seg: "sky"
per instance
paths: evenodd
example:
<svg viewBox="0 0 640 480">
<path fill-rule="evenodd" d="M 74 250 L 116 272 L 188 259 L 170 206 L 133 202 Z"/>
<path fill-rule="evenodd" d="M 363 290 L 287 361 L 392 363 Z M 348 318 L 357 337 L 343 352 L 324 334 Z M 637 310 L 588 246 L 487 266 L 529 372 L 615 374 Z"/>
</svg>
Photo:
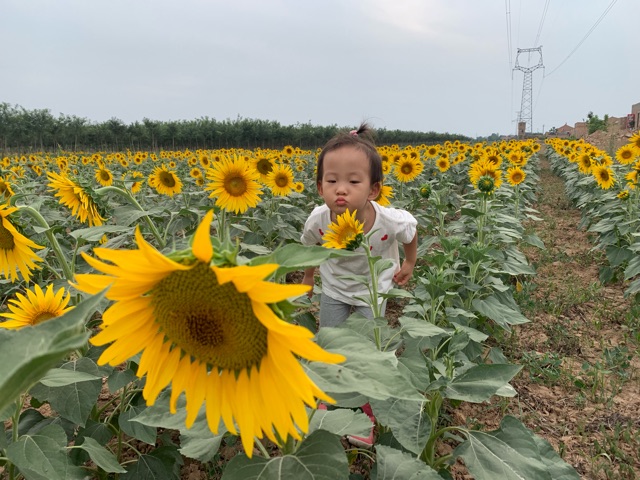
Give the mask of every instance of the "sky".
<svg viewBox="0 0 640 480">
<path fill-rule="evenodd" d="M 640 103 L 640 65 L 638 61 L 640 5 L 638 0 L 133 0 L 0 0 L 3 40 L 0 45 L 0 101 L 30 109 L 48 109 L 54 115 L 73 115 L 100 123 L 115 117 L 127 124 L 146 118 L 163 121 L 193 120 L 204 117 L 220 120 L 243 118 L 276 121 L 285 126 L 305 123 L 355 128 L 364 119 L 377 128 L 460 134 L 472 137 L 514 133 L 522 105 L 524 72 L 513 67 L 532 68 L 540 63 L 540 53 L 517 55 L 517 49 L 541 47 L 543 68 L 531 70 L 532 131 L 541 131 L 585 120 L 588 113 L 621 117 L 631 113 L 631 104 Z"/>
</svg>

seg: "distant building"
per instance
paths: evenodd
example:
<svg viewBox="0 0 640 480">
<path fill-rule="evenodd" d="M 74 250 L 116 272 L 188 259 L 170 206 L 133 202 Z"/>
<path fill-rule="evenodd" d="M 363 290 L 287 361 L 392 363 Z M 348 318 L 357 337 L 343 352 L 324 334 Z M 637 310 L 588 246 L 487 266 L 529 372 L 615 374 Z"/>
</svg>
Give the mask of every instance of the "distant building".
<svg viewBox="0 0 640 480">
<path fill-rule="evenodd" d="M 640 126 L 640 103 L 639 103 L 632 105 L 631 114 L 633 116 L 633 120 L 632 125 L 629 125 L 630 129 L 633 130 L 637 130 Z"/>
<path fill-rule="evenodd" d="M 573 132 L 573 136 L 576 138 L 585 138 L 588 134 L 588 130 L 587 123 L 585 122 L 576 122 L 574 128 Z"/>
<path fill-rule="evenodd" d="M 565 123 L 563 126 L 557 128 L 555 132 L 555 134 L 559 137 L 569 137 L 574 135 L 574 128 Z"/>
</svg>

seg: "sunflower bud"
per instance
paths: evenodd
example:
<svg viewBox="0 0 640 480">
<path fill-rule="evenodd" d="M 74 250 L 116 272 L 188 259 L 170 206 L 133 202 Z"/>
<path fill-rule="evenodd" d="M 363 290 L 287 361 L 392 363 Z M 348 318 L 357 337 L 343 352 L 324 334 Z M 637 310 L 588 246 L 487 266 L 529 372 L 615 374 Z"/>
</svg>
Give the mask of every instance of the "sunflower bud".
<svg viewBox="0 0 640 480">
<path fill-rule="evenodd" d="M 487 195 L 489 195 L 493 193 L 495 186 L 495 181 L 491 176 L 485 175 L 478 180 L 477 187 L 479 191 Z"/>
<path fill-rule="evenodd" d="M 421 197 L 427 199 L 430 197 L 431 191 L 431 185 L 427 183 L 425 184 L 424 184 L 420 187 L 419 192 Z"/>
</svg>

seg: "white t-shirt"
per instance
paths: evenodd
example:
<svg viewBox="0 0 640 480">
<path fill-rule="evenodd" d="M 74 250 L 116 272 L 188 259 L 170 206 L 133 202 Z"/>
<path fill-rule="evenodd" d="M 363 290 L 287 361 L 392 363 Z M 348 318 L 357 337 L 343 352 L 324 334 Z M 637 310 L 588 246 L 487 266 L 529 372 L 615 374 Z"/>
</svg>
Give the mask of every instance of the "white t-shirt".
<svg viewBox="0 0 640 480">
<path fill-rule="evenodd" d="M 371 252 L 373 256 L 379 256 L 393 261 L 393 266 L 380 273 L 378 280 L 378 293 L 387 293 L 392 287 L 394 274 L 400 269 L 399 250 L 399 243 L 404 244 L 410 243 L 416 234 L 417 220 L 408 212 L 400 209 L 384 207 L 375 202 L 371 202 L 376 212 L 375 222 L 369 232 L 374 232 L 370 238 Z M 355 297 L 361 297 L 368 298 L 369 292 L 366 286 L 349 279 L 339 278 L 344 275 L 369 275 L 369 269 L 366 256 L 361 247 L 356 250 L 363 254 L 353 257 L 328 259 L 320 265 L 320 271 L 323 293 L 336 300 L 352 305 L 368 305 Z M 314 208 L 306 222 L 300 242 L 305 245 L 314 245 L 324 243 L 322 237 L 331 223 L 331 212 L 325 204 Z"/>
</svg>

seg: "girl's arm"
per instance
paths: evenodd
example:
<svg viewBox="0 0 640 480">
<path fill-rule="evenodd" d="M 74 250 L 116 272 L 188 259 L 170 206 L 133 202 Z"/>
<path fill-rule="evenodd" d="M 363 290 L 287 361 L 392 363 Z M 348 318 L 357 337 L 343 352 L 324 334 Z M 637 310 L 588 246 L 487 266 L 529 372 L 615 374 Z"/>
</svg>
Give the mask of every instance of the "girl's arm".
<svg viewBox="0 0 640 480">
<path fill-rule="evenodd" d="M 399 285 L 405 285 L 411 278 L 417 259 L 417 231 L 411 242 L 403 245 L 405 256 L 405 258 L 400 269 L 395 274 L 393 280 Z"/>
</svg>

